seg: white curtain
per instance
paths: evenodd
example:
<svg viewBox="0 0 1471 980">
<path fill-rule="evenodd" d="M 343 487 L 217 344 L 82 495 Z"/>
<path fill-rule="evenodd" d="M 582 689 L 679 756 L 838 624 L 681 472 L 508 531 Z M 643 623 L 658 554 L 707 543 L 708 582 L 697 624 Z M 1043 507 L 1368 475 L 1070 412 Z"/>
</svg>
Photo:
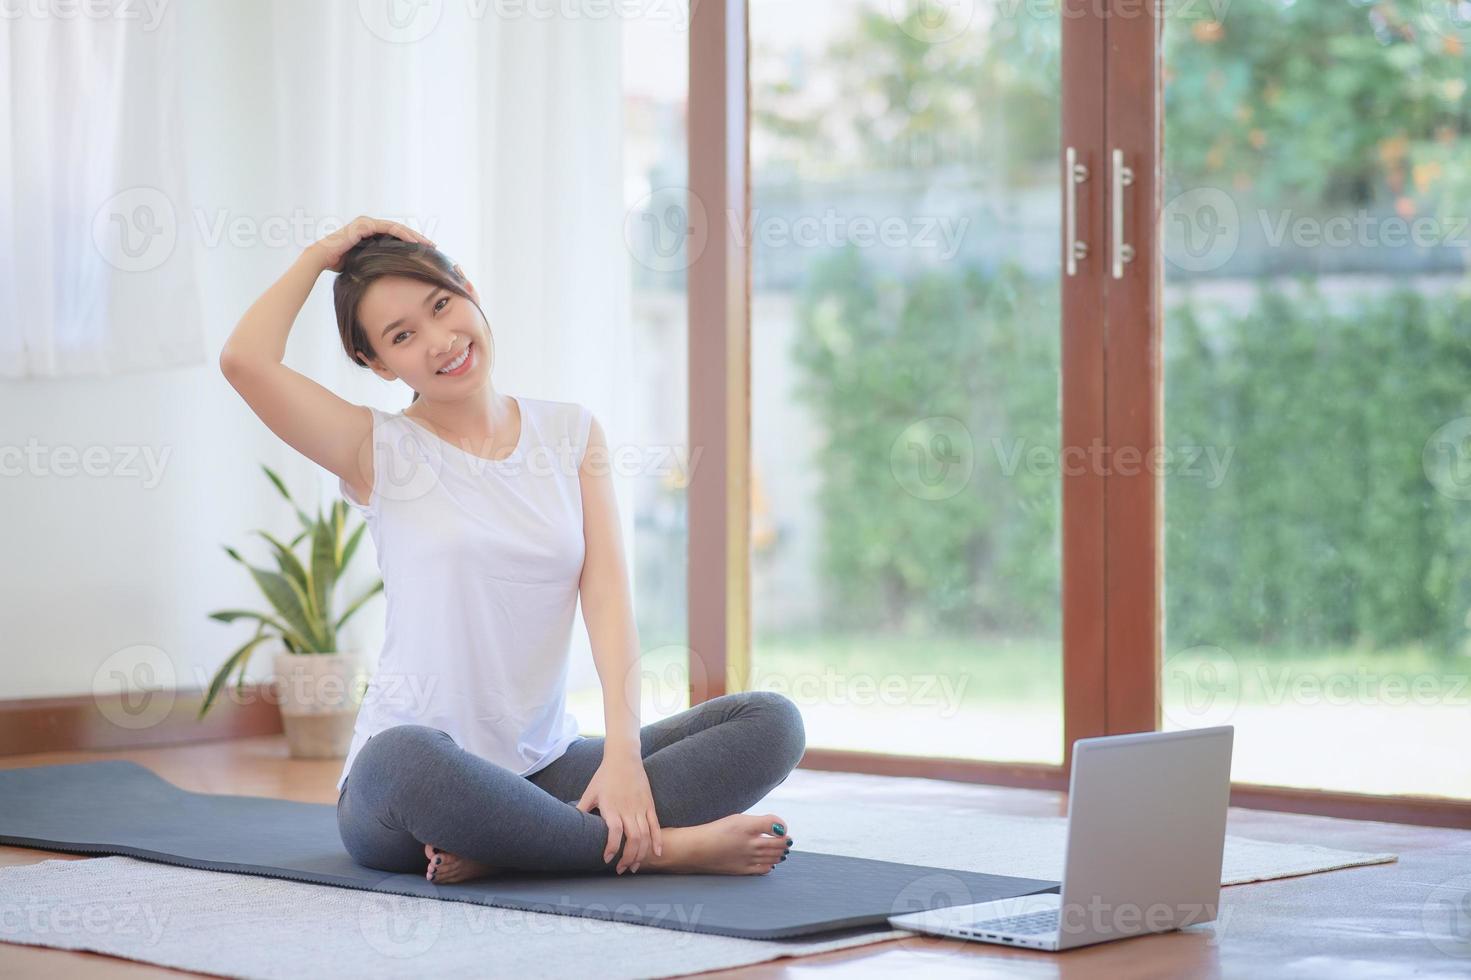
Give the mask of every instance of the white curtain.
<svg viewBox="0 0 1471 980">
<path fill-rule="evenodd" d="M 307 244 L 360 213 L 397 218 L 428 232 L 475 280 L 496 340 L 493 384 L 510 394 L 581 401 L 598 415 L 615 445 L 642 440 L 630 362 L 629 255 L 623 243 L 621 17 L 497 17 L 497 4 L 358 0 L 230 0 L 161 4 L 8 3 L 0 17 L 0 423 L 0 444 L 137 446 L 169 460 L 168 478 L 139 494 L 128 480 L 25 479 L 23 545 L 62 555 L 86 553 L 84 576 L 113 607 L 70 640 L 75 653 L 108 644 L 117 622 L 181 655 L 180 675 L 204 684 L 237 640 L 199 611 L 247 602 L 250 587 L 217 546 L 249 540 L 248 527 L 288 528 L 292 520 L 258 468 L 270 464 L 304 503 L 307 487 L 335 497 L 337 479 L 270 434 L 218 372 L 217 352 L 240 317 Z M 410 391 L 351 364 L 337 339 L 329 273 L 322 276 L 292 330 L 285 363 L 351 401 L 395 411 L 409 404 Z M 96 219 L 111 197 L 132 187 L 155 191 L 173 208 L 172 248 L 140 249 L 138 236 L 168 210 L 144 194 L 114 202 L 121 224 Z M 354 616 L 346 641 L 371 655 L 381 641 L 382 607 Z M 38 611 L 62 608 L 49 578 L 6 582 Z M 615 476 L 632 575 L 634 481 Z M 351 596 L 375 574 L 369 548 L 355 562 L 342 594 Z M 59 669 L 22 680 L 37 695 L 68 691 Z M 574 628 L 574 684 L 589 682 L 585 629 Z M 104 384 L 66 374 L 131 371 Z M 144 582 L 166 583 L 169 601 L 159 604 Z M 111 252 L 95 245 L 98 229 L 116 232 Z M 267 677 L 270 664 L 257 657 L 249 676 Z M 43 614 L 29 632 L 46 636 Z"/>
<path fill-rule="evenodd" d="M 11 379 L 125 373 L 204 362 L 206 354 L 189 217 L 175 61 L 179 39 L 175 18 L 152 19 L 143 7 L 133 9 L 140 17 L 58 16 L 60 9 L 28 5 L 0 22 L 0 236 L 0 377 Z"/>
<path fill-rule="evenodd" d="M 430 234 L 475 280 L 496 338 L 496 386 L 515 392 L 583 401 L 616 430 L 628 374 L 628 256 L 622 240 L 620 17 L 533 17 L 534 5 L 508 7 L 516 16 L 497 16 L 497 5 L 343 0 L 220 0 L 198 5 L 115 5 L 112 17 L 28 15 L 1 19 L 0 193 L 0 378 L 117 373 L 214 362 L 201 322 L 199 283 L 229 267 L 250 275 L 285 267 L 300 248 L 360 213 L 394 217 Z M 331 329 L 330 298 L 314 293 L 315 315 L 301 367 L 325 383 L 393 399 L 376 379 L 348 364 Z M 221 117 L 218 130 L 185 124 L 203 112 Z"/>
<path fill-rule="evenodd" d="M 204 94 L 245 126 L 232 145 L 191 147 L 232 174 L 198 195 L 208 262 L 237 250 L 217 243 L 233 221 L 302 225 L 285 247 L 257 241 L 246 267 L 263 290 L 305 244 L 360 213 L 396 219 L 430 235 L 474 280 L 494 337 L 493 383 L 501 392 L 581 402 L 598 416 L 615 447 L 632 441 L 638 418 L 630 318 L 630 259 L 623 237 L 621 23 L 618 17 L 496 17 L 494 4 L 236 0 L 187 7 L 182 17 L 195 57 L 235 59 L 226 71 L 214 62 L 198 74 L 224 79 Z M 400 382 L 387 383 L 349 361 L 337 338 L 328 273 L 321 280 L 294 328 L 286 362 L 350 400 L 395 411 L 408 404 L 412 392 Z M 614 473 L 630 576 L 633 576 L 635 474 Z M 581 615 L 573 633 L 573 688 L 597 683 Z M 330 496 L 337 480 L 305 462 Z"/>
<path fill-rule="evenodd" d="M 621 20 L 616 17 L 496 17 L 496 5 L 271 1 L 248 5 L 268 20 L 269 57 L 257 82 L 271 91 L 271 130 L 264 212 L 345 221 L 361 213 L 393 218 L 427 234 L 462 266 L 477 287 L 494 339 L 493 385 L 502 392 L 582 402 L 600 419 L 614 447 L 632 442 L 638 407 L 630 332 L 630 257 L 623 239 Z M 401 382 L 388 384 L 348 361 L 336 333 L 326 274 L 296 329 L 307 349 L 287 362 L 352 400 L 395 410 L 407 406 L 411 393 Z M 614 473 L 631 579 L 636 474 Z M 573 632 L 572 687 L 597 683 L 581 612 Z M 408 21 L 375 20 L 369 14 L 406 13 Z M 582 718 L 584 726 L 600 726 L 602 717 Z"/>
</svg>

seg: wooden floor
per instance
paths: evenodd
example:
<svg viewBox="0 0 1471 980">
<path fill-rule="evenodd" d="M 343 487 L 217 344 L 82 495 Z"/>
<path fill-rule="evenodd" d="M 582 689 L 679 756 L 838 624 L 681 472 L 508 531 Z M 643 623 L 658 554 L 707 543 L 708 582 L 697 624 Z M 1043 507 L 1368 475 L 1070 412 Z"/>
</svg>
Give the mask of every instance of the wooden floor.
<svg viewBox="0 0 1471 980">
<path fill-rule="evenodd" d="M 1471 832 L 1231 809 L 1227 832 L 1266 840 L 1306 842 L 1352 850 L 1399 853 L 1399 862 L 1223 888 L 1219 920 L 1176 932 L 1130 939 L 1056 954 L 916 936 L 808 957 L 788 958 L 703 977 L 877 976 L 1074 978 L 1085 977 L 1329 977 L 1338 980 L 1403 976 L 1471 977 Z M 0 757 L 0 768 L 123 757 L 143 764 L 177 785 L 193 791 L 267 796 L 333 804 L 341 760 L 313 761 L 289 760 L 282 735 L 113 753 L 55 753 Z M 820 792 L 856 805 L 921 798 L 934 805 L 1010 814 L 1063 815 L 1066 807 L 1059 793 L 798 770 L 781 789 Z M 178 971 L 100 955 L 0 943 L 0 977 L 54 975 L 73 977 L 186 975 Z M 28 864 L 40 860 L 89 858 L 0 846 L 0 865 Z"/>
</svg>

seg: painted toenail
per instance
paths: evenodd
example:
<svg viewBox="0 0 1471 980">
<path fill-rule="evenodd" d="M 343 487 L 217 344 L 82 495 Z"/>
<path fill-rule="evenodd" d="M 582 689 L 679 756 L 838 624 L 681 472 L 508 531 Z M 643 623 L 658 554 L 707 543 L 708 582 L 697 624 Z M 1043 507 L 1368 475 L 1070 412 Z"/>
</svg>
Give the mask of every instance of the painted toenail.
<svg viewBox="0 0 1471 980">
<path fill-rule="evenodd" d="M 786 843 L 786 844 L 789 848 L 794 842 L 791 838 L 787 838 Z"/>
<path fill-rule="evenodd" d="M 780 834 L 784 834 L 786 833 L 784 825 L 780 823 L 774 823 L 772 826 L 773 833 Z"/>
<path fill-rule="evenodd" d="M 785 855 L 784 855 L 780 858 L 778 863 L 787 859 Z"/>
<path fill-rule="evenodd" d="M 442 861 L 442 857 L 436 857 L 434 860 L 435 865 L 439 865 Z"/>
</svg>

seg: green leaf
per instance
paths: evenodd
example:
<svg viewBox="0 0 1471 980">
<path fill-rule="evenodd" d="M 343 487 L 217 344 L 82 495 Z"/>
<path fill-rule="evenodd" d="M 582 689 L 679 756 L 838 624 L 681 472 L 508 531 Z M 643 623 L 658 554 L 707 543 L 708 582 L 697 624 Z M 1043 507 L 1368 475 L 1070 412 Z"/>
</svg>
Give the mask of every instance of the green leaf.
<svg viewBox="0 0 1471 980">
<path fill-rule="evenodd" d="M 309 601 L 306 594 L 296 582 L 286 576 L 263 569 L 247 566 L 251 574 L 281 618 L 290 625 L 298 637 L 306 641 L 309 648 L 323 641 L 322 631 L 309 615 Z"/>
<path fill-rule="evenodd" d="M 259 644 L 272 637 L 262 633 L 258 626 L 256 635 L 235 651 L 216 672 L 195 720 L 201 720 L 212 704 L 226 682 L 232 668 L 239 666 L 242 678 L 244 667 L 250 655 Z"/>
<path fill-rule="evenodd" d="M 270 480 L 286 501 L 292 505 L 304 527 L 311 527 L 310 519 L 295 502 L 289 493 L 284 483 L 277 474 L 262 463 L 262 468 Z"/>
<path fill-rule="evenodd" d="M 332 592 L 338 577 L 337 553 L 338 545 L 333 531 L 334 525 L 321 518 L 319 510 L 317 522 L 314 526 L 311 559 L 311 582 L 314 592 L 311 598 L 320 612 L 324 626 L 330 619 L 330 605 Z"/>
<path fill-rule="evenodd" d="M 273 546 L 280 571 L 297 582 L 309 600 L 313 595 L 311 575 L 295 555 L 291 548 L 283 544 L 268 532 L 261 530 L 256 531 Z M 307 611 L 313 618 L 320 618 L 320 609 L 313 604 Z"/>
<path fill-rule="evenodd" d="M 209 614 L 209 618 L 225 623 L 229 623 L 242 618 L 258 620 L 261 624 L 270 626 L 278 631 L 283 640 L 289 640 L 298 646 L 305 647 L 309 645 L 296 631 L 279 620 L 261 613 L 247 610 L 225 610 Z"/>
<path fill-rule="evenodd" d="M 367 527 L 366 523 L 360 523 L 348 539 L 342 551 L 338 564 L 339 572 L 345 572 Z"/>
<path fill-rule="evenodd" d="M 350 604 L 340 618 L 336 621 L 335 628 L 340 629 L 354 612 L 366 602 L 375 595 L 384 590 L 384 583 L 381 579 L 361 596 Z"/>
</svg>

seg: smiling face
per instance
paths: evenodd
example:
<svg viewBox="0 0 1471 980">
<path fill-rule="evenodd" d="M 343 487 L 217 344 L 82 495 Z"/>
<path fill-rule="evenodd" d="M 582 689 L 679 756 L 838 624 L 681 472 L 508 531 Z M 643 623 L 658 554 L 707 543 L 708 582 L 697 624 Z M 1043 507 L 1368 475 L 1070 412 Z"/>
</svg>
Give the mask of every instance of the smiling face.
<svg viewBox="0 0 1471 980">
<path fill-rule="evenodd" d="M 472 284 L 465 283 L 475 303 L 445 287 L 403 276 L 387 275 L 370 283 L 358 307 L 358 319 L 377 357 L 372 366 L 377 374 L 388 380 L 399 378 L 425 397 L 451 397 L 479 386 L 488 375 L 490 344 L 485 324 L 477 305 L 480 300 Z"/>
</svg>

